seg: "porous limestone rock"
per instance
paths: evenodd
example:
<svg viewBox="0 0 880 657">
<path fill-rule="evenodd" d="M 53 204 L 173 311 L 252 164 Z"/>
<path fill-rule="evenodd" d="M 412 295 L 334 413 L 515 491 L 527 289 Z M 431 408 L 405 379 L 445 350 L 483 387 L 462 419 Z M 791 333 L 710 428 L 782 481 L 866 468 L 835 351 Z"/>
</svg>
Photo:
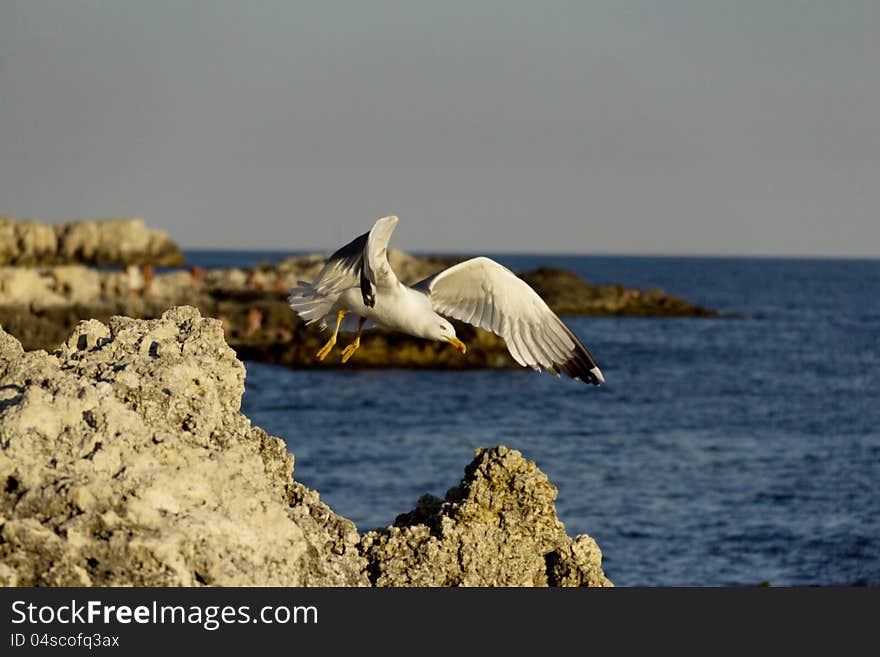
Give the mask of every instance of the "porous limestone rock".
<svg viewBox="0 0 880 657">
<path fill-rule="evenodd" d="M 358 533 L 351 522 L 334 514 L 314 493 L 292 479 L 293 459 L 281 441 L 252 426 L 240 410 L 245 370 L 225 342 L 219 321 L 203 317 L 192 307 L 171 308 L 157 321 L 114 317 L 107 326 L 94 320 L 82 321 L 57 352 L 24 352 L 16 339 L 0 331 L 0 585 L 279 585 L 367 585 L 363 562 L 357 551 Z"/>
<path fill-rule="evenodd" d="M 612 586 L 601 569 L 601 553 L 594 540 L 584 534 L 572 541 L 557 517 L 554 504 L 557 491 L 533 461 L 526 460 L 519 451 L 499 446 L 491 449 L 478 449 L 474 461 L 467 467 L 461 484 L 447 491 L 445 501 L 430 495 L 423 496 L 413 511 L 398 517 L 393 526 L 365 534 L 360 545 L 367 560 L 371 583 L 380 586 Z"/>
</svg>

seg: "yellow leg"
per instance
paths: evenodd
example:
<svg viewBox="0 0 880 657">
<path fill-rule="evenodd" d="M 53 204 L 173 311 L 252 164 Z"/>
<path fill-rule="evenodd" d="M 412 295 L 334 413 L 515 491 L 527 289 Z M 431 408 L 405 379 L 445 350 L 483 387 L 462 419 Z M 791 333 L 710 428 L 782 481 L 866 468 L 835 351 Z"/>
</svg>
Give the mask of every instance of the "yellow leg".
<svg viewBox="0 0 880 657">
<path fill-rule="evenodd" d="M 329 354 L 336 342 L 337 337 L 340 325 L 347 312 L 344 310 L 338 310 L 336 324 L 332 335 L 328 342 L 317 352 L 316 357 L 320 360 L 322 360 Z"/>
<path fill-rule="evenodd" d="M 357 336 L 354 341 L 350 344 L 343 350 L 342 355 L 341 362 L 346 363 L 360 346 L 360 336 Z"/>
<path fill-rule="evenodd" d="M 341 362 L 346 363 L 353 355 L 360 345 L 360 341 L 363 330 L 363 327 L 365 323 L 365 318 L 360 318 L 357 335 L 353 342 L 350 344 L 343 350 Z"/>
</svg>

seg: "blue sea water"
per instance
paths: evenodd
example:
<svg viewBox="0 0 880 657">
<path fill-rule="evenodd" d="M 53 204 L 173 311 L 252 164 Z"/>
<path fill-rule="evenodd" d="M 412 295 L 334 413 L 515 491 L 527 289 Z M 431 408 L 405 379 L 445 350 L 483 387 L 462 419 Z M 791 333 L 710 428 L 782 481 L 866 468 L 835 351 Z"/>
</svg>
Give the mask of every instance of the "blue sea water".
<svg viewBox="0 0 880 657">
<path fill-rule="evenodd" d="M 283 438 L 296 457 L 295 478 L 320 491 L 321 498 L 364 530 L 389 524 L 427 491 L 440 496 L 459 480 L 476 447 L 504 444 L 533 459 L 558 488 L 557 510 L 570 535 L 589 532 L 603 549 L 605 573 L 619 585 L 880 585 L 880 261 L 643 257 L 495 256 L 516 271 L 547 265 L 570 269 L 589 281 L 661 288 L 726 313 L 723 319 L 565 318 L 597 359 L 608 381 L 601 389 L 529 371 L 298 371 L 249 362 L 243 411 L 266 431 Z M 285 254 L 201 254 L 189 254 L 191 262 L 253 264 Z"/>
</svg>

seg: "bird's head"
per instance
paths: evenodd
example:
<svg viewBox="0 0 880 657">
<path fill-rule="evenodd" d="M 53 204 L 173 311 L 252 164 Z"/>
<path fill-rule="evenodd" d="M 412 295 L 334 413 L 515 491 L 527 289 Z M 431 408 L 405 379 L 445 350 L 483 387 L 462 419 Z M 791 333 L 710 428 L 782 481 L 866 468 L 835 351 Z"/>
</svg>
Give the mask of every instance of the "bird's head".
<svg viewBox="0 0 880 657">
<path fill-rule="evenodd" d="M 431 337 L 436 340 L 448 342 L 457 348 L 460 353 L 465 354 L 467 349 L 465 344 L 456 337 L 456 333 L 454 328 L 450 322 L 444 318 L 438 316 L 435 332 Z"/>
</svg>

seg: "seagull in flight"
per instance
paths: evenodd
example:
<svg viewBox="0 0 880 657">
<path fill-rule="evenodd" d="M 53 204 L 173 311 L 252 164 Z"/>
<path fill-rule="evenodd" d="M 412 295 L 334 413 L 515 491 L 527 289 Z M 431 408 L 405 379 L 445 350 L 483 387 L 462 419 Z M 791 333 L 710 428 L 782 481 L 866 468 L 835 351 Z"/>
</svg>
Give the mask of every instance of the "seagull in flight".
<svg viewBox="0 0 880 657">
<path fill-rule="evenodd" d="M 356 337 L 342 352 L 342 363 L 347 362 L 359 348 L 363 330 L 375 326 L 425 339 L 448 342 L 464 354 L 467 346 L 459 339 L 448 317 L 488 330 L 503 338 L 511 355 L 520 364 L 541 372 L 542 368 L 557 376 L 563 373 L 574 379 L 597 386 L 604 382 L 603 375 L 589 351 L 531 287 L 504 266 L 486 257 L 476 257 L 454 265 L 410 287 L 400 283 L 387 261 L 387 251 L 390 238 L 399 221 L 394 215 L 376 220 L 371 230 L 342 247 L 330 256 L 313 282 L 302 281 L 291 291 L 288 301 L 295 312 L 308 324 L 319 323 L 324 331 L 334 324 L 330 338 L 315 356 L 322 361 L 335 346 L 339 332 L 356 332 Z"/>
</svg>

